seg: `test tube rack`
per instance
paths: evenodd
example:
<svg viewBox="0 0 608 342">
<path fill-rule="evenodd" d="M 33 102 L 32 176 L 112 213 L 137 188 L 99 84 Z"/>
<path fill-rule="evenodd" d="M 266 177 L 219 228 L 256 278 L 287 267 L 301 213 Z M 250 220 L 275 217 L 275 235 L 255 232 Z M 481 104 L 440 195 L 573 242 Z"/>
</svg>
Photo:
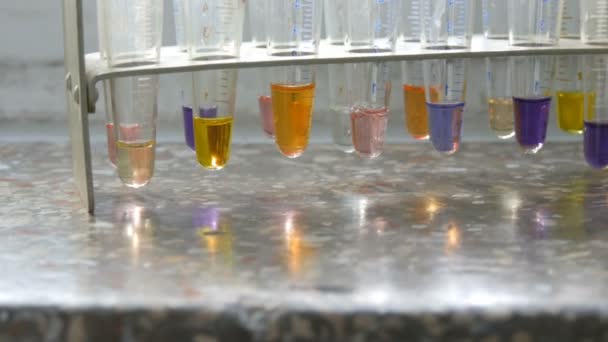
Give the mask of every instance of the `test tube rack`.
<svg viewBox="0 0 608 342">
<path fill-rule="evenodd" d="M 92 215 L 95 207 L 90 144 L 88 114 L 94 114 L 98 97 L 96 85 L 99 81 L 121 77 L 142 75 L 180 73 L 207 70 L 317 64 L 335 64 L 367 62 L 462 58 L 476 58 L 508 56 L 562 55 L 608 54 L 608 47 L 585 45 L 578 40 L 562 39 L 559 46 L 543 47 L 511 47 L 506 40 L 487 40 L 481 35 L 474 36 L 470 50 L 425 50 L 414 44 L 396 52 L 384 53 L 348 53 L 341 47 L 321 42 L 320 54 L 312 56 L 277 57 L 267 55 L 265 49 L 255 48 L 252 44 L 244 43 L 241 49 L 241 57 L 234 59 L 199 61 L 190 60 L 187 53 L 181 52 L 175 47 L 162 47 L 160 63 L 156 64 L 122 67 L 109 67 L 100 57 L 99 53 L 84 54 L 83 0 L 63 0 L 63 13 L 65 81 L 71 140 L 73 171 L 74 179 L 84 205 Z"/>
</svg>

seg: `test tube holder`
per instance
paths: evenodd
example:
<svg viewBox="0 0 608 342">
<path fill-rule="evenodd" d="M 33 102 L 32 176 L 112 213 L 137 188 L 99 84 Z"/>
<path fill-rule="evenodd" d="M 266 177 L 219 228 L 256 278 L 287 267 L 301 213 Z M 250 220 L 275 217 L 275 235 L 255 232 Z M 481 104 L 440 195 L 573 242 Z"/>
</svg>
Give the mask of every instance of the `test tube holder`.
<svg viewBox="0 0 608 342">
<path fill-rule="evenodd" d="M 159 64 L 124 67 L 109 67 L 100 57 L 99 53 L 84 54 L 83 0 L 63 0 L 63 15 L 65 82 L 71 141 L 74 180 L 86 208 L 92 215 L 95 207 L 88 118 L 89 113 L 94 113 L 98 96 L 96 85 L 99 81 L 115 78 L 151 74 L 163 74 L 223 69 L 320 64 L 336 64 L 366 62 L 383 62 L 432 59 L 501 57 L 508 56 L 560 55 L 608 54 L 608 47 L 583 45 L 579 40 L 562 40 L 558 46 L 546 47 L 510 47 L 505 40 L 487 40 L 482 36 L 474 36 L 471 48 L 466 50 L 424 50 L 413 44 L 407 45 L 397 52 L 383 53 L 346 53 L 342 47 L 321 42 L 320 54 L 312 56 L 276 57 L 267 55 L 264 49 L 256 49 L 252 44 L 244 43 L 241 49 L 241 57 L 234 59 L 199 61 L 190 60 L 187 53 L 180 52 L 176 47 L 163 47 Z"/>
</svg>

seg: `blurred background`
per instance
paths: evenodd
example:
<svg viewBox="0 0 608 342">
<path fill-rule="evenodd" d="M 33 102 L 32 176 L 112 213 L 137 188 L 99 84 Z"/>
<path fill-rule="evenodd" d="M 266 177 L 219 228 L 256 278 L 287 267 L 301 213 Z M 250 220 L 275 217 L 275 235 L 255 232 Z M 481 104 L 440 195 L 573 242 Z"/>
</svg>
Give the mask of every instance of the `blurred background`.
<svg viewBox="0 0 608 342">
<path fill-rule="evenodd" d="M 16 1 L 4 1 L 0 3 L 0 30 L 6 34 L 0 35 L 0 102 L 0 125 L 1 139 L 68 140 L 68 135 L 63 82 L 64 76 L 61 1 L 20 0 Z M 237 107 L 234 141 L 243 143 L 268 142 L 259 127 L 256 88 L 262 87 L 255 69 L 242 69 L 239 76 Z M 484 84 L 485 68 L 483 60 L 472 60 L 469 70 L 467 102 L 463 141 L 493 140 L 498 141 L 488 127 L 487 113 L 484 96 Z M 178 75 L 166 75 L 161 77 L 161 87 L 159 101 L 159 141 L 181 141 L 180 101 Z M 317 87 L 312 142 L 330 142 L 330 133 L 328 129 L 327 66 L 318 66 Z M 405 134 L 403 114 L 403 96 L 401 90 L 401 69 L 397 62 L 391 65 L 393 84 L 391 115 L 389 122 L 389 142 L 413 141 Z M 95 0 L 84 0 L 85 47 L 87 52 L 97 51 L 96 12 Z M 91 115 L 91 133 L 94 141 L 103 141 L 105 109 L 101 97 L 95 114 Z M 165 0 L 164 45 L 174 45 L 175 39 L 171 1 Z M 548 139 L 553 140 L 580 139 L 560 132 L 555 123 L 555 115 L 552 115 Z M 476 32 L 482 32 L 479 18 L 476 24 Z M 480 0 L 478 0 L 476 17 L 480 18 Z M 245 41 L 249 38 L 246 22 L 245 29 Z"/>
</svg>

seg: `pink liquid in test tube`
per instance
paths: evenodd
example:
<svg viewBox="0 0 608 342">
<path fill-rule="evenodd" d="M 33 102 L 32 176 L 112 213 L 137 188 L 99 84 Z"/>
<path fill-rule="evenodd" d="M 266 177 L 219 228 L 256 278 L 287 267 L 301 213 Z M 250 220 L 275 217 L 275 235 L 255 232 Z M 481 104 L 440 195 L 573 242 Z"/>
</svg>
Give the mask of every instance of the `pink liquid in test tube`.
<svg viewBox="0 0 608 342">
<path fill-rule="evenodd" d="M 368 159 L 376 158 L 382 154 L 388 119 L 388 108 L 373 109 L 361 107 L 354 107 L 351 114 L 353 144 L 357 153 L 361 158 Z"/>
<path fill-rule="evenodd" d="M 273 114 L 272 103 L 272 98 L 269 96 L 259 96 L 259 107 L 261 119 L 262 127 L 267 136 L 274 139 L 275 131 Z"/>
</svg>

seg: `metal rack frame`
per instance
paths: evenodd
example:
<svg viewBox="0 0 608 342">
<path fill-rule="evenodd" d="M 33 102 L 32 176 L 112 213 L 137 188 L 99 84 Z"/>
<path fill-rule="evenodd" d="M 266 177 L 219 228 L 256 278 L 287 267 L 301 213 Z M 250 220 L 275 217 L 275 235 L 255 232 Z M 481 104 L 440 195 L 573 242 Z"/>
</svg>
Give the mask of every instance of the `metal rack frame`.
<svg viewBox="0 0 608 342">
<path fill-rule="evenodd" d="M 313 56 L 279 57 L 267 56 L 265 49 L 257 49 L 249 43 L 244 43 L 241 49 L 241 57 L 234 59 L 199 61 L 190 61 L 187 53 L 179 52 L 176 47 L 162 47 L 160 63 L 130 67 L 109 67 L 101 59 L 98 53 L 84 55 L 84 41 L 82 0 L 63 0 L 63 12 L 66 92 L 70 129 L 74 180 L 81 195 L 83 203 L 92 215 L 95 207 L 88 120 L 88 113 L 94 113 L 98 96 L 96 85 L 99 81 L 120 77 L 153 74 L 165 74 L 220 69 L 243 68 L 314 64 L 335 64 L 359 62 L 417 60 L 451 58 L 476 58 L 504 56 L 560 55 L 585 54 L 608 54 L 608 47 L 584 45 L 578 40 L 562 40 L 558 46 L 550 47 L 510 47 L 507 41 L 495 40 L 486 40 L 481 36 L 474 36 L 471 49 L 463 50 L 424 50 L 415 44 L 407 45 L 395 53 L 346 53 L 342 47 L 321 43 L 320 54 Z"/>
</svg>

